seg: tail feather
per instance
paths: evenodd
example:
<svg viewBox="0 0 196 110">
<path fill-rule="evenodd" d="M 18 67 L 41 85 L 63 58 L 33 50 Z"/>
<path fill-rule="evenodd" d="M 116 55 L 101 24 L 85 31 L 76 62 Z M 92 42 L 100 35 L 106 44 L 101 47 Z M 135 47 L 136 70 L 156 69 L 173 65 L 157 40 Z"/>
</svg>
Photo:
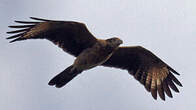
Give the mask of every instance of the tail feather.
<svg viewBox="0 0 196 110">
<path fill-rule="evenodd" d="M 50 80 L 48 84 L 52 86 L 54 85 L 58 88 L 60 88 L 64 86 L 65 85 L 80 73 L 81 72 L 79 72 L 76 70 L 72 70 L 73 66 L 70 66 L 56 76 Z"/>
</svg>

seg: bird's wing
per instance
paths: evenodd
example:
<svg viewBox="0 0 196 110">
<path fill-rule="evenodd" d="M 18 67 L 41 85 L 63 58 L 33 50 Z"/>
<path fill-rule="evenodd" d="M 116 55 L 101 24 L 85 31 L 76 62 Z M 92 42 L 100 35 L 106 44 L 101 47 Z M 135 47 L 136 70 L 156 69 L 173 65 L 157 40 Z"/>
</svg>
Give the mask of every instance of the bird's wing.
<svg viewBox="0 0 196 110">
<path fill-rule="evenodd" d="M 102 63 L 103 66 L 119 68 L 128 70 L 129 73 L 134 76 L 136 80 L 137 80 L 142 84 L 144 85 L 147 91 L 151 92 L 152 95 L 154 99 L 157 99 L 157 90 L 161 99 L 165 100 L 165 92 L 169 97 L 173 97 L 172 96 L 170 89 L 170 88 L 176 92 L 180 92 L 179 91 L 175 84 L 182 86 L 182 85 L 173 74 L 180 75 L 177 72 L 165 63 L 151 52 L 146 49 L 139 46 L 135 46 L 137 47 L 121 47 L 117 50 L 114 53 L 103 65 Z"/>
<path fill-rule="evenodd" d="M 12 42 L 29 39 L 46 39 L 51 41 L 55 44 L 62 48 L 65 51 L 71 54 L 72 55 L 77 56 L 85 49 L 90 47 L 96 43 L 97 41 L 97 39 L 90 33 L 85 25 L 85 24 L 77 22 L 69 21 L 56 21 L 43 19 L 31 17 L 31 19 L 37 20 L 37 22 L 25 21 L 15 21 L 15 22 L 24 24 L 25 25 L 8 26 L 11 28 L 18 28 L 21 30 L 11 31 L 6 33 L 11 34 L 16 34 L 12 36 L 7 38 L 8 39 L 14 39 L 10 42 Z"/>
</svg>

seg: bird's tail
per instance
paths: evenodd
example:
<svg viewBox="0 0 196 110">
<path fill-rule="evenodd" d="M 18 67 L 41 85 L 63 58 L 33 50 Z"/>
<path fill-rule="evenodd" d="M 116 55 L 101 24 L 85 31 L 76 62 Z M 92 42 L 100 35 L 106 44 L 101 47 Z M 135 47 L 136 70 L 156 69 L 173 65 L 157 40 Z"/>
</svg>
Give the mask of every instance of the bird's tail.
<svg viewBox="0 0 196 110">
<path fill-rule="evenodd" d="M 65 85 L 80 73 L 82 72 L 75 69 L 74 70 L 72 65 L 70 66 L 60 73 L 50 80 L 48 84 L 52 86 L 54 85 L 58 88 L 60 88 L 64 86 Z"/>
</svg>

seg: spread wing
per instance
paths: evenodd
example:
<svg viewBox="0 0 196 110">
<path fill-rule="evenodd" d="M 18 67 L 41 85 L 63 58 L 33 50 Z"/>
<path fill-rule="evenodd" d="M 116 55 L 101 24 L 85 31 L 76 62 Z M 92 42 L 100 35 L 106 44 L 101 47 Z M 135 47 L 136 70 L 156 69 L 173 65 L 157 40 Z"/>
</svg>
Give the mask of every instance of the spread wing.
<svg viewBox="0 0 196 110">
<path fill-rule="evenodd" d="M 56 21 L 43 19 L 31 17 L 31 19 L 37 20 L 37 22 L 17 21 L 14 22 L 25 24 L 26 25 L 8 26 L 11 28 L 18 28 L 21 30 L 11 31 L 6 33 L 11 34 L 16 34 L 12 36 L 7 38 L 8 39 L 14 39 L 10 42 L 12 42 L 29 39 L 46 39 L 52 41 L 53 43 L 57 45 L 65 51 L 71 54 L 72 55 L 77 56 L 85 49 L 90 47 L 96 43 L 97 41 L 97 39 L 90 33 L 85 25 L 85 24 L 77 22 L 69 21 Z"/>
<path fill-rule="evenodd" d="M 144 85 L 147 91 L 151 92 L 152 95 L 154 99 L 157 99 L 157 92 L 162 100 L 165 100 L 165 93 L 170 97 L 172 97 L 172 92 L 171 94 L 170 88 L 176 92 L 180 92 L 179 91 L 175 84 L 182 86 L 182 85 L 173 74 L 179 75 L 177 72 L 148 50 L 139 46 L 135 46 L 137 47 L 121 47 L 117 50 L 114 53 L 104 64 L 101 65 L 105 66 L 119 68 L 128 70 L 129 73 L 134 76 L 136 80 L 137 80 L 142 84 Z"/>
</svg>

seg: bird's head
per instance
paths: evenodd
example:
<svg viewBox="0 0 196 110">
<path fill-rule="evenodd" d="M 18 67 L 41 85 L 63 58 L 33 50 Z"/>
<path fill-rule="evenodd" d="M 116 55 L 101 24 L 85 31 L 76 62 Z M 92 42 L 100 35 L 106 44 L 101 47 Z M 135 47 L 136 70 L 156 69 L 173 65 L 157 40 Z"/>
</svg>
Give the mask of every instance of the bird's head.
<svg viewBox="0 0 196 110">
<path fill-rule="evenodd" d="M 112 37 L 114 38 L 110 38 L 105 41 L 111 46 L 111 47 L 116 48 L 121 44 L 124 42 L 120 39 L 116 37 Z"/>
</svg>

